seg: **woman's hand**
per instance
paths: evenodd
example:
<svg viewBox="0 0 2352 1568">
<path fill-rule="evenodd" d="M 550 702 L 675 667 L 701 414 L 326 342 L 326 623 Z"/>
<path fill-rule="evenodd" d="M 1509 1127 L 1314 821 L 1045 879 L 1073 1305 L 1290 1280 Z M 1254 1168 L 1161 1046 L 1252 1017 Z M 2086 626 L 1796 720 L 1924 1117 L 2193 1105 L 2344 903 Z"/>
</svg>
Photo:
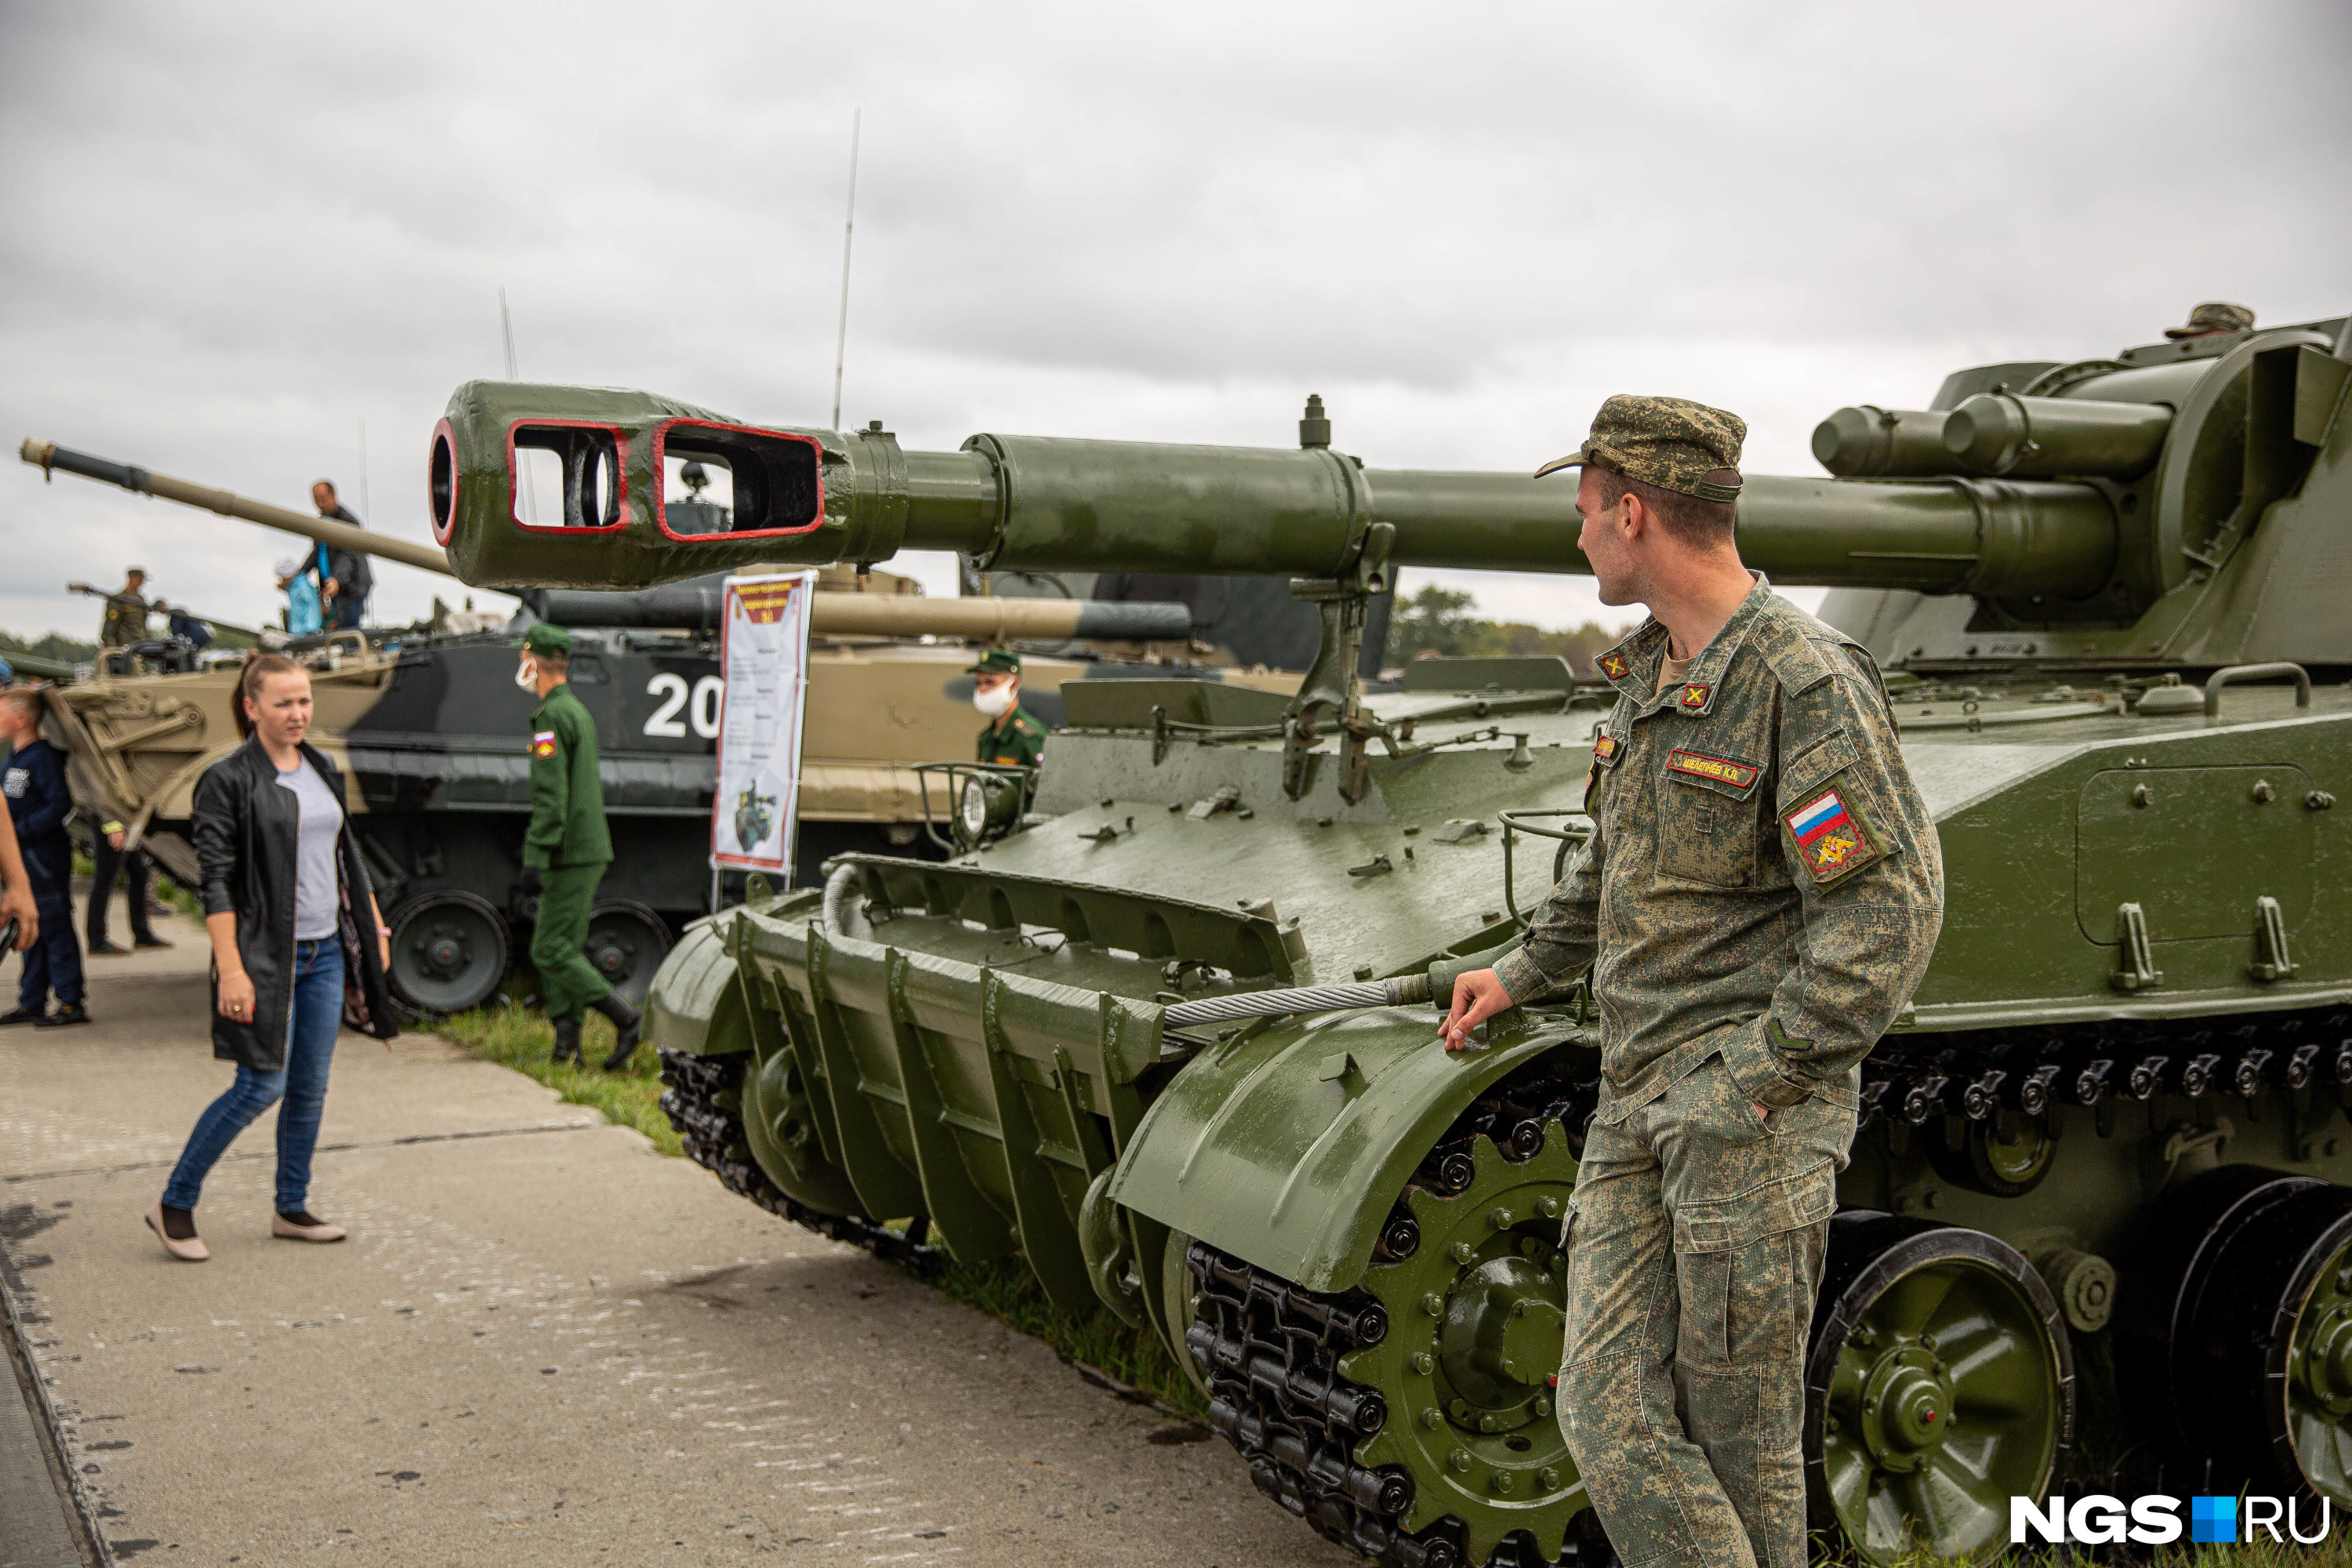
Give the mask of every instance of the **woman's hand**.
<svg viewBox="0 0 2352 1568">
<path fill-rule="evenodd" d="M 232 973 L 220 974 L 217 985 L 217 1008 L 222 1016 L 236 1023 L 249 1024 L 254 1020 L 256 1002 L 255 989 L 248 974 L 241 969 Z"/>
</svg>

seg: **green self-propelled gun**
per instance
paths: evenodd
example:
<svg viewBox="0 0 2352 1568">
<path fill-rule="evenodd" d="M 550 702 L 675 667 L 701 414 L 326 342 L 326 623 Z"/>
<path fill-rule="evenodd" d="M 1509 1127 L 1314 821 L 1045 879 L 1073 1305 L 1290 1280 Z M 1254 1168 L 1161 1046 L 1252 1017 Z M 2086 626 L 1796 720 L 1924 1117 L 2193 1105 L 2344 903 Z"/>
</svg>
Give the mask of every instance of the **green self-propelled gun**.
<svg viewBox="0 0 2352 1568">
<path fill-rule="evenodd" d="M 1324 615 L 1325 651 L 1295 700 L 1180 680 L 1084 683 L 1024 813 L 1001 776 L 960 776 L 960 851 L 944 863 L 845 855 L 822 889 L 770 894 L 697 925 L 663 967 L 648 1008 L 690 1152 L 748 1198 L 843 1237 L 1025 1263 L 1060 1310 L 1109 1310 L 1160 1336 L 1266 1493 L 1328 1537 L 1391 1564 L 1535 1563 L 1602 1552 L 1551 1403 L 1563 1317 L 1561 1226 L 1595 1089 L 1597 1009 L 1580 988 L 1502 1015 L 1473 1054 L 1439 1050 L 1431 1003 L 1518 928 L 1586 827 L 1579 811 L 1603 695 L 1556 659 L 1418 660 L 1396 690 L 1368 695 L 1354 676 L 1364 601 L 1401 564 L 1578 572 L 1571 483 L 1494 474 L 1378 470 L 1334 451 L 1318 416 L 1295 451 L 976 436 L 957 453 L 905 452 L 889 435 L 761 428 L 637 394 L 474 383 L 458 391 L 432 450 L 436 515 L 454 563 L 477 583 L 631 586 L 754 560 L 874 561 L 902 548 L 956 548 L 986 567 L 1290 574 Z M 1829 478 L 1749 478 L 1739 506 L 1743 557 L 1781 583 L 1834 586 L 1822 616 L 1874 649 L 1943 847 L 1948 913 L 1927 981 L 1865 1067 L 1864 1111 L 1808 1348 L 1807 1461 L 1816 1521 L 1872 1560 L 2005 1547 L 2011 1496 L 2039 1496 L 2071 1441 L 2078 1358 L 2105 1340 L 2135 1434 L 2177 1490 L 2352 1493 L 2352 824 L 2336 804 L 2352 785 L 2352 355 L 2342 321 L 1956 374 L 1925 408 L 1841 410 L 1814 437 Z M 581 476 L 572 526 L 524 534 L 503 504 L 513 446 L 556 445 Z M 735 530 L 707 534 L 664 515 L 653 477 L 678 451 L 733 469 Z M 1767 788 L 1736 832 L 1777 832 Z"/>
</svg>

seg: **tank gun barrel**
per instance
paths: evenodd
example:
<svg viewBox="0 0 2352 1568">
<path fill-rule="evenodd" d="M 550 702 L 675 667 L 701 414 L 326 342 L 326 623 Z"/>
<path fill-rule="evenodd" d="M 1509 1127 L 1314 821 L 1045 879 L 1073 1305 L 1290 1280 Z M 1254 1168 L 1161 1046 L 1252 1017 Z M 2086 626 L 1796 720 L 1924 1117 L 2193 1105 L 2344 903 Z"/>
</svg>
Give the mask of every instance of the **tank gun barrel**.
<svg viewBox="0 0 2352 1568">
<path fill-rule="evenodd" d="M 61 447 L 55 443 L 26 439 L 20 448 L 21 459 L 49 473 L 58 469 L 100 481 L 305 536 L 318 542 L 451 576 L 458 575 L 441 549 L 404 541 L 335 521 L 255 500 L 230 492 Z"/>
<path fill-rule="evenodd" d="M 1095 640 L 1183 641 L 1192 634 L 1192 611 L 1183 604 L 982 597 L 933 598 L 907 595 L 818 591 L 812 602 L 812 631 L 823 636 L 894 637 L 929 636 L 984 641 L 1059 638 Z M 530 590 L 521 595 L 536 616 L 563 626 L 677 628 L 715 633 L 720 623 L 723 574 L 635 592 Z"/>
<path fill-rule="evenodd" d="M 969 597 L 952 599 L 820 591 L 813 597 L 811 630 L 824 636 L 901 637 L 929 636 L 981 640 L 1075 638 L 1090 640 L 1182 641 L 1192 634 L 1191 610 L 1182 604 Z M 26 438 L 20 450 L 22 459 L 48 472 L 61 470 L 457 578 L 458 574 L 443 549 L 412 542 L 40 441 Z M 635 593 L 542 591 L 523 595 L 540 617 L 564 626 L 680 628 L 715 631 L 719 625 L 721 574 Z"/>
<path fill-rule="evenodd" d="M 480 585 L 605 587 L 669 581 L 755 561 L 876 563 L 905 549 L 956 550 L 985 568 L 1357 577 L 1372 585 L 1393 565 L 1582 573 L 1574 481 L 1510 473 L 1372 468 L 1322 444 L 1286 449 L 975 435 L 956 452 L 905 450 L 879 426 L 852 433 L 759 426 L 640 392 L 478 382 L 459 387 L 434 437 L 430 477 L 436 530 L 461 575 Z M 1948 464 L 1933 479 L 1877 483 L 1751 476 L 1739 504 L 1740 545 L 1747 562 L 1784 583 L 2077 598 L 2108 583 L 2119 544 L 2115 506 L 2097 486 L 2005 475 L 1972 477 Z M 516 510 L 515 449 L 554 449 L 566 465 L 564 522 L 526 525 Z M 722 512 L 668 495 L 673 468 L 688 458 L 732 474 L 732 507 Z M 1327 421 L 1307 420 L 1307 440 L 1328 439 Z"/>
</svg>

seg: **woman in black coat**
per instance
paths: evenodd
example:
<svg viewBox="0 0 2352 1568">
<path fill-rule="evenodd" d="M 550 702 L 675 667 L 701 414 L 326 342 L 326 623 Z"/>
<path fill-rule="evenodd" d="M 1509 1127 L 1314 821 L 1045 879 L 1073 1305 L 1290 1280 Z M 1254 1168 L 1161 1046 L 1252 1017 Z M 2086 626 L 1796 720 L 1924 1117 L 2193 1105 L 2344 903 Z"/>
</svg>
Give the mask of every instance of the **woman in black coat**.
<svg viewBox="0 0 2352 1568">
<path fill-rule="evenodd" d="M 235 704 L 246 743 L 208 768 L 196 785 L 193 816 L 207 925 L 214 951 L 215 1055 L 237 1064 L 236 1082 L 204 1111 L 148 1223 L 172 1257 L 195 1262 L 209 1257 L 193 1215 L 207 1172 L 246 1126 L 279 1100 L 274 1236 L 310 1242 L 341 1241 L 345 1229 L 319 1220 L 307 1210 L 308 1187 L 336 1035 L 342 1021 L 385 1040 L 397 1032 L 384 985 L 389 941 L 361 854 L 345 819 L 341 776 L 323 754 L 303 742 L 313 710 L 309 675 L 290 659 L 268 654 L 247 663 Z"/>
</svg>

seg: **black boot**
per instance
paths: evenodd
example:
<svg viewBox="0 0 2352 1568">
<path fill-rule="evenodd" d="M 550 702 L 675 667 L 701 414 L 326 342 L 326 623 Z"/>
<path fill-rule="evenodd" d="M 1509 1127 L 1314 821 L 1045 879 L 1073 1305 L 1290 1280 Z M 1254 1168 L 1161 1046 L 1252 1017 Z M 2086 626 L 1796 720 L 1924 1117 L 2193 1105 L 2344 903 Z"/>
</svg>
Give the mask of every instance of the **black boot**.
<svg viewBox="0 0 2352 1568">
<path fill-rule="evenodd" d="M 617 1029 L 615 1047 L 601 1066 L 606 1073 L 618 1073 L 625 1068 L 638 1043 L 642 1024 L 641 1014 L 615 992 L 594 1004 L 595 1009 L 612 1020 Z"/>
<path fill-rule="evenodd" d="M 582 1026 L 581 1019 L 554 1020 L 555 1041 L 551 1060 L 556 1066 L 567 1063 L 577 1064 L 582 1060 L 580 1039 Z"/>
</svg>

